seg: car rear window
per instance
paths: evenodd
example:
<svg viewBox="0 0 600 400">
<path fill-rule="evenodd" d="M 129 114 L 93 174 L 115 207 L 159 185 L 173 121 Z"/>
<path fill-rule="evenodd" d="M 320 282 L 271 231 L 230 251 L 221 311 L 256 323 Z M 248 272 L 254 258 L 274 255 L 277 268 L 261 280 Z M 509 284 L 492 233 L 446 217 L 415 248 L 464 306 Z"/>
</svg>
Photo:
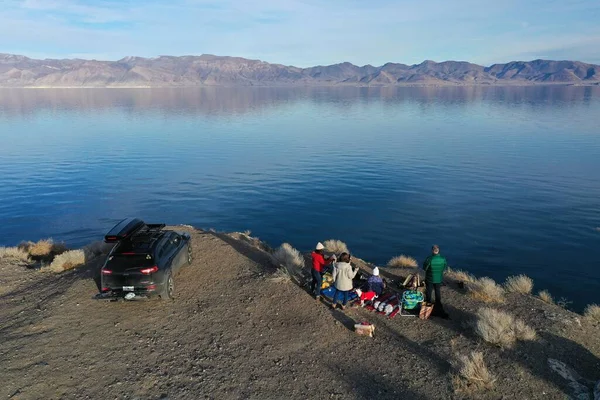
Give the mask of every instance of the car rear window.
<svg viewBox="0 0 600 400">
<path fill-rule="evenodd" d="M 143 267 L 152 266 L 154 263 L 154 261 L 150 255 L 142 254 L 136 254 L 132 255 L 126 254 L 115 254 L 108 260 L 108 265 L 114 268 L 120 268 Z"/>
</svg>

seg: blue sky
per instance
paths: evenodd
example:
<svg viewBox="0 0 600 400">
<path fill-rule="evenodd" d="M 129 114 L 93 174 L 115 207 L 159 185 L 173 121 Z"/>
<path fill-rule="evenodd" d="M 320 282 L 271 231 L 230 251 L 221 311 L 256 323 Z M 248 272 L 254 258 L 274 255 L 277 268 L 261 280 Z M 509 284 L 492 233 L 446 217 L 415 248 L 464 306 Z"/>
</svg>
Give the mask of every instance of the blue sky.
<svg viewBox="0 0 600 400">
<path fill-rule="evenodd" d="M 463 60 L 484 64 L 514 60 L 549 59 L 568 59 L 600 63 L 600 0 L 571 0 L 565 1 L 543 0 L 320 0 L 0 0 L 0 52 L 21 54 L 37 58 L 89 58 L 115 60 L 128 55 L 151 57 L 161 55 L 213 54 L 238 56 L 297 66 L 323 65 L 346 61 L 361 65 L 367 64 L 380 65 L 388 61 L 415 64 L 427 59 L 436 61 Z"/>
</svg>

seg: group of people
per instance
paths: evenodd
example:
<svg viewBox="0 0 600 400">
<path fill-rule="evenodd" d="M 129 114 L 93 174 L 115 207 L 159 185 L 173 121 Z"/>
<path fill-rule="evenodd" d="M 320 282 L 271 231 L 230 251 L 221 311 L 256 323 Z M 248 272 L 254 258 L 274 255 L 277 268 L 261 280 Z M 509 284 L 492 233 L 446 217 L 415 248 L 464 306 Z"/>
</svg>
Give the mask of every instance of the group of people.
<svg viewBox="0 0 600 400">
<path fill-rule="evenodd" d="M 320 299 L 324 272 L 328 266 L 333 265 L 332 275 L 334 291 L 332 299 L 332 308 L 339 306 L 343 310 L 347 305 L 350 292 L 354 289 L 353 281 L 360 269 L 351 265 L 351 255 L 345 252 L 340 254 L 338 258 L 335 254 L 328 257 L 324 255 L 325 246 L 319 242 L 312 253 L 312 275 L 311 290 L 316 300 Z M 432 298 L 435 298 L 434 309 L 436 315 L 447 318 L 448 314 L 444 311 L 441 300 L 441 292 L 440 288 L 443 280 L 443 274 L 447 267 L 447 261 L 440 253 L 440 247 L 435 244 L 432 248 L 432 254 L 423 262 L 423 269 L 425 273 L 425 284 L 426 288 L 425 301 L 432 304 Z M 372 274 L 366 282 L 365 292 L 374 292 L 378 297 L 382 293 L 386 286 L 379 273 L 379 269 L 375 267 Z"/>
</svg>

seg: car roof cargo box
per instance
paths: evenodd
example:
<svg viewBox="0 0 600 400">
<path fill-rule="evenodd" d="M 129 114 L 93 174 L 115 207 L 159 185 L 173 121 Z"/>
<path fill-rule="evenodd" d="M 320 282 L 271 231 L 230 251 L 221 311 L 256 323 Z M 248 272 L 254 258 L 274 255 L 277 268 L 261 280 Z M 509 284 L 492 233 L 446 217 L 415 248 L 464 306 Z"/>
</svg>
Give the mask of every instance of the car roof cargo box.
<svg viewBox="0 0 600 400">
<path fill-rule="evenodd" d="M 126 218 L 121 221 L 114 226 L 105 236 L 104 241 L 107 243 L 115 243 L 123 240 L 130 237 L 141 229 L 147 225 L 141 220 L 137 218 Z"/>
</svg>

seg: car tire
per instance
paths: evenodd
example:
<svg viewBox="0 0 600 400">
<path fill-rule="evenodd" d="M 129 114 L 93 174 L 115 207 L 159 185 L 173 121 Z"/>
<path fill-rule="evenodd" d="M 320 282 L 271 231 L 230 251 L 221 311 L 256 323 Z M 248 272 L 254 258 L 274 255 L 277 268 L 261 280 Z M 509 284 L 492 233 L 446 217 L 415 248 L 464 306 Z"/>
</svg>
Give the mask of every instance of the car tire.
<svg viewBox="0 0 600 400">
<path fill-rule="evenodd" d="M 191 244 L 188 244 L 188 264 L 191 264 L 193 260 L 192 251 L 192 249 Z"/>
<path fill-rule="evenodd" d="M 165 283 L 160 294 L 161 299 L 166 300 L 166 299 L 170 299 L 170 300 L 174 299 L 174 283 L 172 273 L 170 269 L 166 274 L 165 281 Z"/>
</svg>

